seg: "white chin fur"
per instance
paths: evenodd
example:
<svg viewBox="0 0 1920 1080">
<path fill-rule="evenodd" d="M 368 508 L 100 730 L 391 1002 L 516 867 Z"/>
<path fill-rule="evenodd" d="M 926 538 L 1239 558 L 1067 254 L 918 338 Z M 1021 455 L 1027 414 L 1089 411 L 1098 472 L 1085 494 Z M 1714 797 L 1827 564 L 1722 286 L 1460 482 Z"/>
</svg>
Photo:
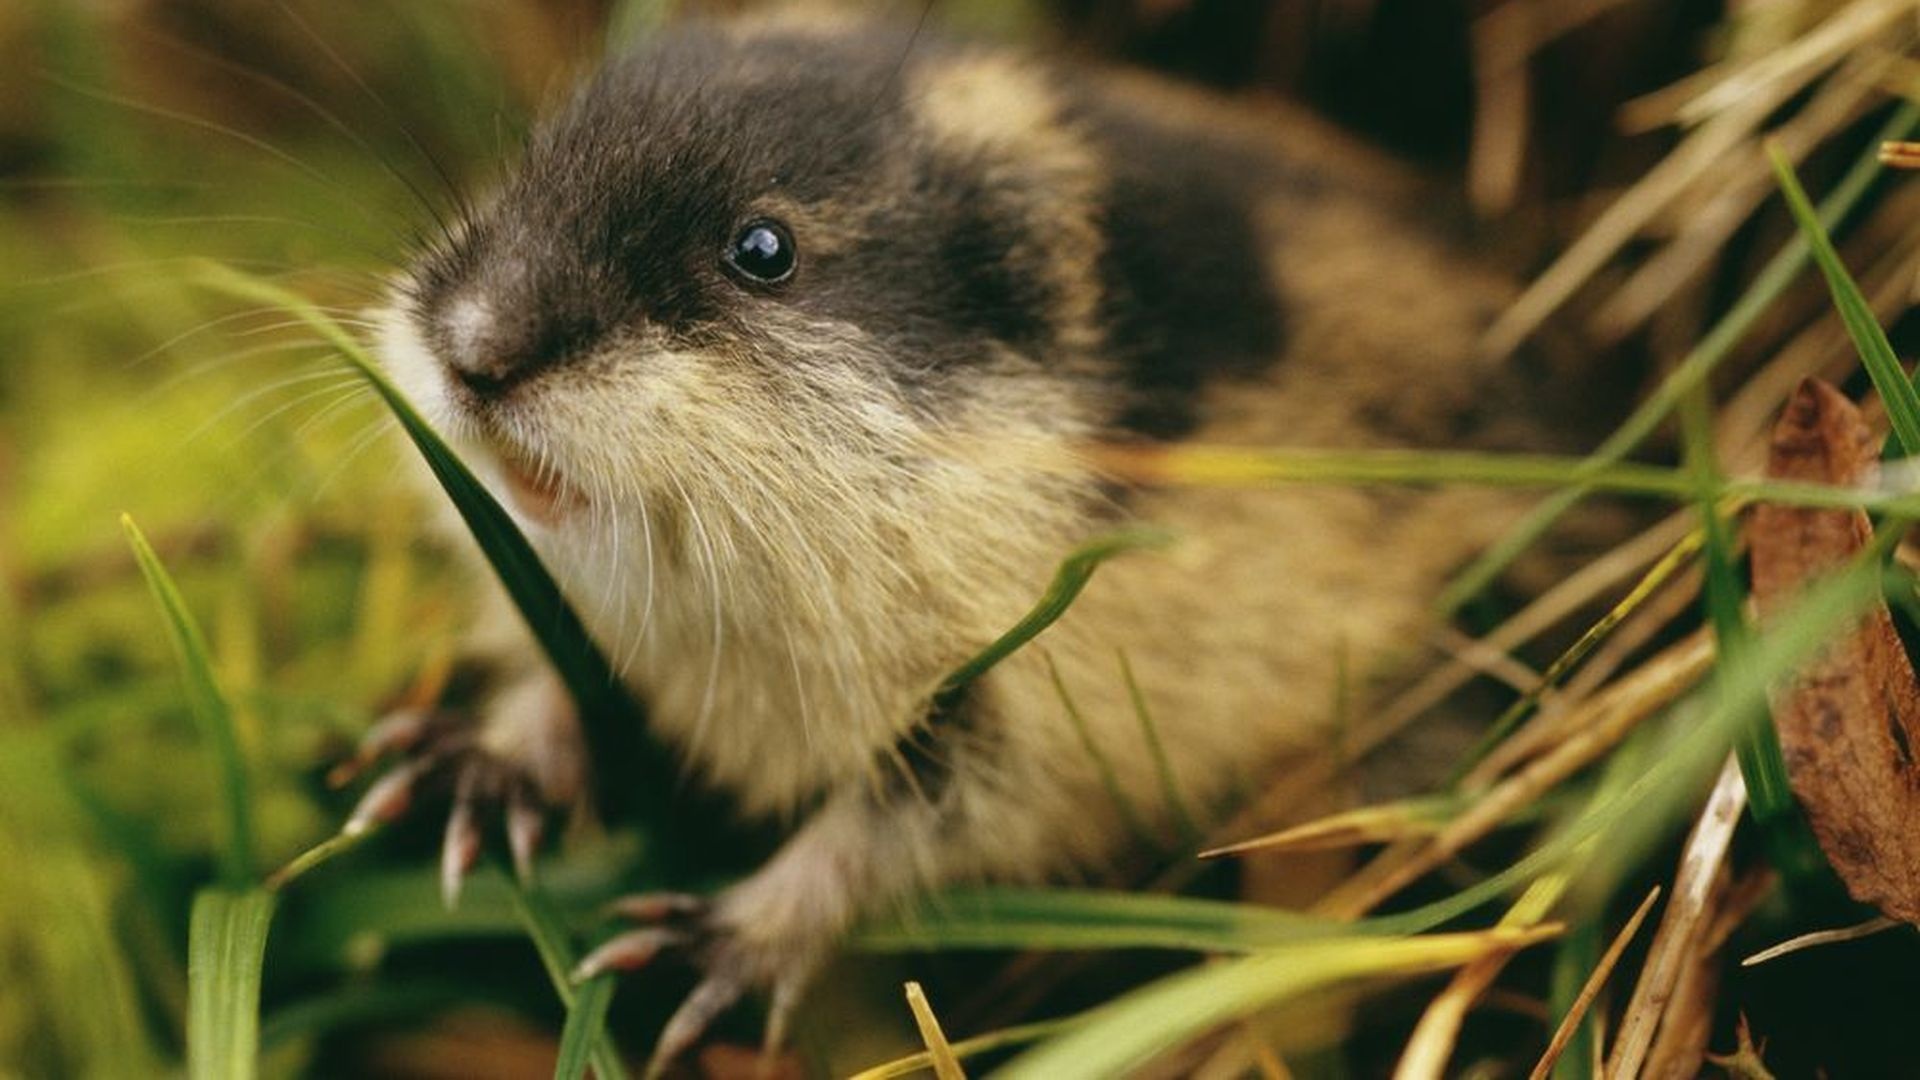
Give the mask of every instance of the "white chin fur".
<svg viewBox="0 0 1920 1080">
<path fill-rule="evenodd" d="M 979 450 L 1008 440 L 1056 441 L 1075 404 L 1043 377 L 1004 376 L 982 392 L 1005 400 L 973 403 L 1001 423 L 975 431 L 960 407 L 947 430 L 933 431 L 900 399 L 867 341 L 849 328 L 830 325 L 784 328 L 781 340 L 809 342 L 816 355 L 765 366 L 631 339 L 610 343 L 607 356 L 542 376 L 482 431 L 448 387 L 444 371 L 403 309 L 381 314 L 380 348 L 392 381 L 464 454 L 482 449 L 484 437 L 505 438 L 576 486 L 581 502 L 558 517 L 530 512 L 491 454 L 477 454 L 482 477 L 514 514 L 611 661 L 648 704 L 652 723 L 708 779 L 734 791 L 749 813 L 779 813 L 797 808 L 821 789 L 870 773 L 939 677 L 1021 614 L 1084 525 L 1061 473 L 1038 475 Z"/>
</svg>

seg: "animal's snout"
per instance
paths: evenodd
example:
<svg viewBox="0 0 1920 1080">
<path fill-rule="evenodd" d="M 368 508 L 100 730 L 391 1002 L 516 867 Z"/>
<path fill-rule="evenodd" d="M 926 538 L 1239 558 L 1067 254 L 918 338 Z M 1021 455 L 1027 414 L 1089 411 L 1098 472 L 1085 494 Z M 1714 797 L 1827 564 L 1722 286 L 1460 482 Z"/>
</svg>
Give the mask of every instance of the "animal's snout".
<svg viewBox="0 0 1920 1080">
<path fill-rule="evenodd" d="M 441 315 L 442 360 L 450 375 L 475 395 L 496 396 L 539 372 L 555 365 L 571 352 L 583 330 L 541 313 L 537 305 L 517 305 L 521 312 L 505 312 L 484 300 L 468 298 L 452 302 Z"/>
</svg>

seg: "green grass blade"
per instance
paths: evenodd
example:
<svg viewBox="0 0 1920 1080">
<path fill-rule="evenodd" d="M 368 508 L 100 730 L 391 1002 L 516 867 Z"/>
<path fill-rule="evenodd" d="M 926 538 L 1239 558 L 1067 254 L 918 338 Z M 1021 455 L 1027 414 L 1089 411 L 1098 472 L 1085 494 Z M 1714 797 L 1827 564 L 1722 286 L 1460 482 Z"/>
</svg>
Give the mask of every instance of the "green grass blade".
<svg viewBox="0 0 1920 1080">
<path fill-rule="evenodd" d="M 1697 504 L 1704 543 L 1704 576 L 1702 599 L 1715 642 L 1718 664 L 1733 669 L 1747 662 L 1752 636 L 1745 616 L 1746 588 L 1738 572 L 1733 531 L 1719 503 L 1724 480 L 1713 452 L 1711 419 L 1706 387 L 1700 386 L 1682 406 L 1682 432 L 1686 462 L 1700 484 Z M 1795 806 L 1779 744 L 1766 709 L 1758 709 L 1744 720 L 1734 745 L 1748 793 L 1750 813 L 1764 830 L 1774 831 L 1793 818 Z"/>
<path fill-rule="evenodd" d="M 1450 790 L 1457 787 L 1469 771 L 1512 734 L 1547 694 L 1559 686 L 1562 680 L 1634 612 L 1638 610 L 1697 555 L 1705 540 L 1704 533 L 1697 530 L 1688 534 L 1649 568 L 1626 594 L 1541 672 L 1537 684 L 1504 709 L 1449 774 L 1447 785 Z"/>
<path fill-rule="evenodd" d="M 1334 983 L 1362 977 L 1436 970 L 1472 960 L 1473 952 L 1451 951 L 1470 941 L 1485 949 L 1485 937 L 1446 935 L 1405 938 L 1358 937 L 1367 930 L 1413 931 L 1453 918 L 1536 877 L 1580 851 L 1594 852 L 1594 838 L 1606 835 L 1606 851 L 1642 842 L 1641 831 L 1670 824 L 1681 801 L 1690 801 L 1725 754 L 1743 719 L 1764 705 L 1769 684 L 1804 661 L 1879 594 L 1883 578 L 1877 552 L 1869 552 L 1842 571 L 1814 585 L 1792 610 L 1754 640 L 1748 663 L 1716 671 L 1713 684 L 1692 700 L 1704 710 L 1699 722 L 1680 725 L 1651 768 L 1593 806 L 1542 847 L 1498 875 L 1439 904 L 1350 926 L 1348 936 L 1283 944 L 1239 958 L 1180 972 L 1090 1012 L 1064 1034 L 1014 1060 L 1003 1076 L 1068 1077 L 1118 1075 L 1228 1019 Z"/>
<path fill-rule="evenodd" d="M 1106 793 L 1115 806 L 1124 826 L 1141 849 L 1163 854 L 1132 798 L 1123 790 L 1111 761 L 1094 738 L 1091 730 L 1050 655 L 1045 661 L 1052 684 L 1084 750 L 1095 765 Z"/>
<path fill-rule="evenodd" d="M 1716 669 L 1711 683 L 1681 704 L 1699 714 L 1664 741 L 1649 766 L 1594 801 L 1555 835 L 1503 870 L 1458 893 L 1405 912 L 1345 923 L 1236 903 L 1151 895 L 1084 891 L 998 889 L 955 892 L 931 899 L 918 911 L 895 922 L 863 928 L 854 939 L 859 946 L 879 951 L 949 948 L 1160 948 L 1239 953 L 1340 935 L 1385 936 L 1422 933 L 1457 919 L 1561 866 L 1602 837 L 1610 854 L 1636 849 L 1642 835 L 1658 831 L 1682 816 L 1681 807 L 1696 800 L 1751 716 L 1765 709 L 1768 688 L 1800 665 L 1882 592 L 1881 552 L 1874 549 L 1813 586 L 1795 606 L 1753 640 L 1746 663 Z M 1911 576 L 1887 571 L 1905 587 Z"/>
<path fill-rule="evenodd" d="M 1103 949 L 1108 948 L 1159 948 L 1219 952 L 1236 952 L 1356 932 L 1353 924 L 1249 904 L 1183 897 L 1083 889 L 990 888 L 951 892 L 932 899 L 920 910 L 894 921 L 865 928 L 855 937 L 856 946 L 873 951 L 969 948 Z"/>
<path fill-rule="evenodd" d="M 1789 208 L 1827 282 L 1836 307 L 1864 367 L 1880 395 L 1892 429 L 1884 449 L 1885 457 L 1908 457 L 1920 452 L 1920 392 L 1903 368 L 1870 305 L 1833 247 L 1824 222 L 1815 212 L 1788 159 L 1776 144 L 1768 143 L 1769 158 Z M 1740 746 L 1740 758 L 1756 818 L 1767 824 L 1768 855 L 1783 873 L 1802 881 L 1823 873 L 1826 861 L 1790 793 L 1776 729 L 1763 713 Z M 1878 529 L 1874 549 L 1890 551 L 1904 527 Z"/>
<path fill-rule="evenodd" d="M 470 980 L 441 979 L 414 981 L 388 976 L 377 982 L 348 981 L 342 988 L 310 996 L 279 1008 L 265 1017 L 260 1030 L 260 1045 L 269 1054 L 278 1047 L 302 1039 L 312 1039 L 345 1030 L 391 1029 L 421 1021 L 451 1009 L 498 1003 L 502 1008 L 511 1008 L 510 995 L 491 988 L 478 987 Z"/>
<path fill-rule="evenodd" d="M 1820 874 L 1826 862 L 1792 792 L 1777 731 L 1768 707 L 1758 702 L 1736 720 L 1734 751 L 1747 789 L 1749 811 L 1760 832 L 1768 860 L 1791 881 L 1807 881 Z M 1746 617 L 1747 587 L 1739 572 L 1732 525 L 1715 496 L 1719 468 L 1712 458 L 1710 428 L 1703 415 L 1688 418 L 1687 452 L 1704 479 L 1700 510 L 1705 543 L 1702 599 L 1714 637 L 1720 666 L 1735 670 L 1749 662 L 1754 636 Z M 1747 681 L 1737 676 L 1730 683 Z"/>
<path fill-rule="evenodd" d="M 1083 544 L 1064 559 L 1049 586 L 1032 609 L 1013 627 L 949 675 L 935 691 L 932 701 L 936 711 L 955 705 L 967 686 L 1040 634 L 1065 613 L 1103 562 L 1125 551 L 1166 546 L 1173 538 L 1165 530 L 1139 528 L 1118 531 Z"/>
<path fill-rule="evenodd" d="M 1223 1022 L 1328 987 L 1366 978 L 1415 976 L 1456 967 L 1500 947 L 1518 947 L 1544 938 L 1545 932 L 1496 931 L 1476 934 L 1438 935 L 1400 939 L 1343 939 L 1279 949 L 1189 970 L 1148 985 L 1084 1015 L 1081 1023 L 1017 1057 L 996 1075 L 1012 1079 L 1072 1080 L 1126 1075 L 1162 1053 Z"/>
<path fill-rule="evenodd" d="M 569 1055 L 579 1056 L 592 1067 L 598 1080 L 620 1080 L 627 1075 L 617 1049 L 605 1028 L 607 1006 L 611 999 L 614 975 L 603 975 L 585 984 L 575 984 L 570 975 L 579 958 L 574 954 L 567 928 L 547 897 L 535 887 L 516 884 L 512 891 L 515 909 L 535 946 L 557 994 L 569 1013 L 562 1045 L 562 1063 L 569 1061 Z"/>
<path fill-rule="evenodd" d="M 564 1026 L 554 1075 L 557 1080 L 580 1080 L 586 1076 L 590 1067 L 606 1042 L 606 1020 L 617 983 L 616 977 L 609 975 L 596 978 L 579 987 Z M 595 1066 L 595 1075 L 604 1077 L 610 1075 Z"/>
<path fill-rule="evenodd" d="M 357 847 L 377 832 L 376 828 L 353 834 L 342 832 L 327 838 L 298 854 L 286 864 L 268 875 L 263 882 L 267 888 L 275 892 L 283 890 L 294 881 L 316 868 Z"/>
<path fill-rule="evenodd" d="M 1572 488 L 1584 494 L 1600 493 L 1691 503 L 1697 498 L 1697 479 L 1686 469 L 1635 463 L 1595 466 L 1591 459 L 1552 455 L 1507 454 L 1436 450 L 1326 450 L 1190 445 L 1158 452 L 1150 475 L 1154 483 L 1225 487 L 1300 485 L 1393 486 L 1475 485 L 1498 488 Z M 1723 486 L 1724 497 L 1735 503 L 1761 501 L 1820 508 L 1858 508 L 1912 518 L 1920 513 L 1920 494 L 1775 480 L 1731 480 Z"/>
<path fill-rule="evenodd" d="M 275 896 L 261 888 L 242 892 L 213 888 L 197 893 L 192 907 L 188 949 L 189 1010 L 187 1039 L 188 1075 L 195 1080 L 238 1080 L 256 1075 L 259 1043 L 259 1002 L 264 953 Z"/>
<path fill-rule="evenodd" d="M 1837 310 L 1863 364 L 1883 402 L 1901 457 L 1920 453 L 1920 395 L 1908 377 L 1869 304 L 1844 265 L 1783 151 L 1770 141 L 1767 150 L 1775 175 L 1802 235 L 1827 282 Z"/>
<path fill-rule="evenodd" d="M 1591 459 L 1597 466 L 1621 462 L 1654 432 L 1693 387 L 1701 384 L 1744 338 L 1805 267 L 1812 253 L 1805 237 L 1795 237 L 1768 262 L 1742 296 L 1645 401 L 1595 451 Z M 1440 596 L 1440 608 L 1449 615 L 1481 592 L 1515 559 L 1586 495 L 1583 489 L 1559 492 L 1542 502 L 1493 547 L 1462 571 Z M 1908 136 L 1920 122 L 1920 105 L 1909 103 L 1896 110 L 1836 187 L 1820 205 L 1817 217 L 1824 227 L 1832 228 L 1861 200 L 1884 168 L 1877 157 L 1880 142 Z"/>
<path fill-rule="evenodd" d="M 1602 946 L 1598 925 L 1588 921 L 1572 931 L 1556 949 L 1550 975 L 1549 1016 L 1564 1017 L 1570 1011 L 1586 980 L 1600 961 Z M 1597 1036 L 1597 1020 L 1590 1014 L 1583 1018 L 1551 1073 L 1553 1080 L 1592 1080 L 1593 1041 Z"/>
<path fill-rule="evenodd" d="M 1160 737 L 1157 725 L 1124 651 L 1118 654 L 1119 665 L 1132 707 L 1155 765 L 1165 801 L 1185 844 L 1191 849 L 1196 849 L 1204 843 L 1204 834 L 1180 788 L 1171 760 Z"/>
<path fill-rule="evenodd" d="M 638 710 L 535 551 L 497 501 L 385 375 L 378 363 L 351 334 L 301 295 L 221 264 L 203 264 L 198 276 L 208 287 L 234 297 L 274 306 L 301 321 L 341 353 L 387 405 L 454 504 L 537 641 L 575 698 L 591 761 L 620 763 L 619 789 L 646 800 L 656 816 L 677 789 L 678 771 L 668 751 L 646 737 Z M 616 786 L 604 782 L 597 789 L 604 795 Z"/>
<path fill-rule="evenodd" d="M 225 842 L 221 850 L 222 880 L 231 888 L 242 889 L 252 881 L 254 870 L 254 837 L 248 770 L 234 726 L 231 709 L 213 674 L 210 651 L 201 628 L 188 609 L 175 583 L 130 515 L 120 519 L 142 573 L 164 617 L 172 646 L 186 687 L 192 715 L 213 758 L 224 806 Z"/>
</svg>

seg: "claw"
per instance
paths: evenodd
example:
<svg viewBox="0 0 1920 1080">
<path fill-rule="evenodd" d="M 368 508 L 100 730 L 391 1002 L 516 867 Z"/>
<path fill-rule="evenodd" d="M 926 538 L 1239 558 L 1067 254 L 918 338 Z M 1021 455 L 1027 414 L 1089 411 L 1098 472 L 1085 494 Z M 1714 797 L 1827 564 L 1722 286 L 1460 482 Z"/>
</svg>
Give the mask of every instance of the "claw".
<svg viewBox="0 0 1920 1080">
<path fill-rule="evenodd" d="M 769 996 L 765 1028 L 763 1037 L 760 1073 L 769 1072 L 786 1044 L 793 1016 L 801 1000 L 804 983 L 800 978 L 783 978 L 776 981 Z"/>
<path fill-rule="evenodd" d="M 656 927 L 620 933 L 592 951 L 576 965 L 570 977 L 575 983 L 584 982 L 612 970 L 631 971 L 646 967 L 664 950 L 687 944 L 691 939 L 684 932 Z"/>
<path fill-rule="evenodd" d="M 428 769 L 427 762 L 412 762 L 398 767 L 382 776 L 372 784 L 356 805 L 342 829 L 343 835 L 358 836 L 378 825 L 390 822 L 401 816 L 412 802 L 415 785 Z"/>
<path fill-rule="evenodd" d="M 336 765 L 327 775 L 326 782 L 331 787 L 337 789 L 350 784 L 381 758 L 404 751 L 420 743 L 430 729 L 431 716 L 426 710 L 404 709 L 386 715 L 369 728 L 358 743 L 352 756 Z"/>
<path fill-rule="evenodd" d="M 708 899 L 696 894 L 672 892 L 651 892 L 621 897 L 607 906 L 608 914 L 635 922 L 648 923 L 662 923 L 678 918 L 690 918 L 705 914 L 711 908 Z"/>
<path fill-rule="evenodd" d="M 477 861 L 483 842 L 475 811 L 475 792 L 478 773 L 471 768 L 461 772 L 449 817 L 441 853 L 440 884 L 443 903 L 449 911 L 456 907 L 465 877 Z"/>
<path fill-rule="evenodd" d="M 506 820 L 507 835 L 513 863 L 517 877 L 523 882 L 531 882 L 533 878 L 535 855 L 545 834 L 545 814 L 525 784 L 513 784 L 509 793 Z"/>
<path fill-rule="evenodd" d="M 729 975 L 714 974 L 706 977 L 694 990 L 669 1020 L 659 1039 L 644 1074 L 647 1080 L 656 1080 L 664 1074 L 667 1067 L 694 1045 L 715 1020 L 742 997 L 746 988 L 742 981 Z"/>
</svg>

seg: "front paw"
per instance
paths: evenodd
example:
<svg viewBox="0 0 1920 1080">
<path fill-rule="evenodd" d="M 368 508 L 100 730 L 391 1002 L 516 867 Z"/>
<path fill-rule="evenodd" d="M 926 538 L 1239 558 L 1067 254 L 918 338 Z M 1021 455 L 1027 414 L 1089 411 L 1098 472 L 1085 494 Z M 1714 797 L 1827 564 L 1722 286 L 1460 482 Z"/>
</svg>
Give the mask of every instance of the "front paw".
<svg viewBox="0 0 1920 1080">
<path fill-rule="evenodd" d="M 336 785 L 348 782 L 384 761 L 394 760 L 360 798 L 342 830 L 352 836 L 404 817 L 421 799 L 447 794 L 451 800 L 441 854 L 441 895 L 450 908 L 456 903 L 462 883 L 477 860 L 483 845 L 482 820 L 502 818 L 516 871 L 523 879 L 531 877 L 534 857 L 545 836 L 550 815 L 576 813 L 585 788 L 578 754 L 563 725 L 542 719 L 539 726 L 548 736 L 537 740 L 502 740 L 497 733 L 513 729 L 499 722 L 485 722 L 470 712 L 437 708 L 396 712 L 373 725 L 353 757 L 331 775 Z"/>
<path fill-rule="evenodd" d="M 645 1075 L 656 1078 L 697 1043 L 718 1018 L 749 994 L 765 994 L 769 1002 L 764 1044 L 768 1056 L 782 1047 L 793 1009 L 824 957 L 819 942 L 777 939 L 754 933 L 738 919 L 726 896 L 717 902 L 680 893 L 653 893 L 624 898 L 611 906 L 614 913 L 643 925 L 616 935 L 585 957 L 572 975 L 579 982 L 613 971 L 629 972 L 645 968 L 666 953 L 675 953 L 699 969 L 701 979 L 664 1026 Z"/>
</svg>

